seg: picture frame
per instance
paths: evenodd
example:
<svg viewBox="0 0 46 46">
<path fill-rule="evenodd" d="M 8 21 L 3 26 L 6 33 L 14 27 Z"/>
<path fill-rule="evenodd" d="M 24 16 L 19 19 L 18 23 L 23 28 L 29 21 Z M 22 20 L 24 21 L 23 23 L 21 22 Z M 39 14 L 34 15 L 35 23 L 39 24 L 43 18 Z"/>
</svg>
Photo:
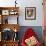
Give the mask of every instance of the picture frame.
<svg viewBox="0 0 46 46">
<path fill-rule="evenodd" d="M 25 20 L 36 20 L 36 7 L 25 7 Z"/>
<path fill-rule="evenodd" d="M 9 10 L 2 10 L 2 15 L 9 15 Z"/>
</svg>

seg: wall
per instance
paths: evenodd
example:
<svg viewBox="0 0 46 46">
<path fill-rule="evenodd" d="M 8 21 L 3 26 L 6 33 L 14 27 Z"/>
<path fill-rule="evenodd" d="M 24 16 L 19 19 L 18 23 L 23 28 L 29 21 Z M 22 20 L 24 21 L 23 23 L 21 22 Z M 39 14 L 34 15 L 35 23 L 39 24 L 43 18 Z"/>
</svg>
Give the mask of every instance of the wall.
<svg viewBox="0 0 46 46">
<path fill-rule="evenodd" d="M 19 6 L 21 4 L 20 14 L 20 18 L 19 17 L 20 22 L 21 25 L 24 26 L 42 26 L 43 24 L 43 11 L 42 0 L 26 0 L 28 1 L 24 0 L 18 1 L 20 2 Z M 25 20 L 25 7 L 36 7 L 36 20 Z M 21 18 L 21 21 L 20 19 Z M 22 22 L 22 23 L 21 24 L 21 22 Z"/>
<path fill-rule="evenodd" d="M 22 1 L 18 0 L 17 1 L 18 4 L 16 5 L 20 7 L 19 14 L 20 15 L 19 18 L 19 24 L 22 26 L 43 26 L 43 11 L 42 0 L 20 0 Z M 25 20 L 25 7 L 36 7 L 36 20 Z M 0 6 L 3 6 L 1 7 L 6 6 L 4 7 L 11 6 L 15 6 L 15 5 L 14 1 L 16 0 L 8 0 L 10 1 L 6 0 L 0 0 Z M 11 16 L 11 18 L 12 18 L 12 17 Z M 10 19 L 9 18 L 9 20 L 10 20 Z"/>
</svg>

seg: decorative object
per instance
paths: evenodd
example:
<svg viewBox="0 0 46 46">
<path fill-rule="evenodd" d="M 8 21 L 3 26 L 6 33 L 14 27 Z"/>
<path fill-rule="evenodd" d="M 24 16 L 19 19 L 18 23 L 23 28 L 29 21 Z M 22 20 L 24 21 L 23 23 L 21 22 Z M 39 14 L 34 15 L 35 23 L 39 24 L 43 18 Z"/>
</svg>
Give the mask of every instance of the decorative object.
<svg viewBox="0 0 46 46">
<path fill-rule="evenodd" d="M 9 10 L 2 10 L 2 15 L 9 15 Z"/>
<path fill-rule="evenodd" d="M 15 8 L 17 3 L 16 1 L 18 0 L 15 0 Z"/>
<path fill-rule="evenodd" d="M 10 10 L 10 15 L 14 15 L 14 10 Z"/>
<path fill-rule="evenodd" d="M 28 20 L 35 20 L 36 18 L 36 8 L 34 7 L 26 7 L 25 10 L 25 19 Z"/>
<path fill-rule="evenodd" d="M 10 10 L 9 14 L 12 15 L 17 15 L 18 12 L 15 10 Z"/>
</svg>

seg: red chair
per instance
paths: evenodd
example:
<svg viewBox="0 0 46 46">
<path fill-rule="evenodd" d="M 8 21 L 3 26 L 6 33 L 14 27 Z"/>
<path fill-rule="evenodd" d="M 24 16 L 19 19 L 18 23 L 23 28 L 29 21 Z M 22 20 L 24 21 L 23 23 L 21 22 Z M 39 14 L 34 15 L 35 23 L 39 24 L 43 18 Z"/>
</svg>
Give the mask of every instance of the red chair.
<svg viewBox="0 0 46 46">
<path fill-rule="evenodd" d="M 26 32 L 25 33 L 24 37 L 22 39 L 21 46 L 27 46 L 25 42 L 25 40 L 33 36 L 37 39 L 37 35 L 36 34 L 32 28 L 28 28 Z M 38 40 L 36 41 L 38 41 L 36 45 L 34 46 L 41 46 L 41 45 Z"/>
</svg>

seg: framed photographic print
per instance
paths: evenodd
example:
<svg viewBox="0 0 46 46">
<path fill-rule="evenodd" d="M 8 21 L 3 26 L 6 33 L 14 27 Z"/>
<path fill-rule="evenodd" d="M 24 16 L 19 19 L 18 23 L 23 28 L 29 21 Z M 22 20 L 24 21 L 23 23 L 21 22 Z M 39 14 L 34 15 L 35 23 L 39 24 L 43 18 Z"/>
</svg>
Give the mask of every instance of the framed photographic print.
<svg viewBox="0 0 46 46">
<path fill-rule="evenodd" d="M 9 10 L 2 10 L 2 15 L 9 15 Z"/>
<path fill-rule="evenodd" d="M 26 7 L 25 10 L 25 20 L 35 20 L 36 18 L 36 7 Z"/>
</svg>

